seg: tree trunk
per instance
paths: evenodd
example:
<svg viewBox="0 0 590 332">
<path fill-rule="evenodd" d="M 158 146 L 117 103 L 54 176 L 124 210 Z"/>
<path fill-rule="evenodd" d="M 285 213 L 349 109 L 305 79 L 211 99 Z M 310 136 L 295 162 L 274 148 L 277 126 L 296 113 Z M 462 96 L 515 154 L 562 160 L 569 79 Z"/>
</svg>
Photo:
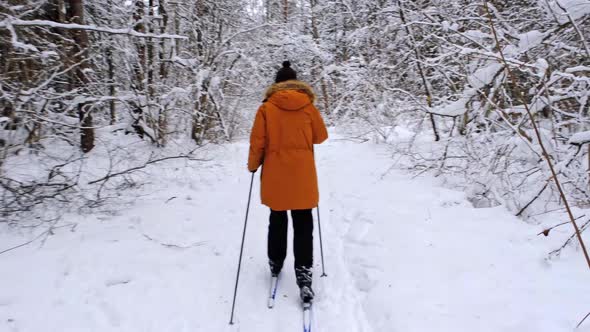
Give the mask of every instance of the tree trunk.
<svg viewBox="0 0 590 332">
<path fill-rule="evenodd" d="M 75 45 L 73 48 L 73 61 L 78 64 L 75 71 L 75 75 L 77 80 L 76 84 L 80 85 L 82 92 L 87 94 L 87 88 L 89 80 L 85 73 L 90 67 L 88 63 L 88 53 L 89 41 L 88 36 L 85 30 L 72 30 L 73 38 Z M 78 112 L 81 129 L 81 133 L 80 142 L 82 151 L 86 153 L 91 151 L 94 147 L 94 134 L 93 121 L 91 111 L 91 105 L 88 103 L 82 103 L 78 105 Z M 71 17 L 71 22 L 77 24 L 84 25 L 84 7 L 83 0 L 69 0 Z"/>
<path fill-rule="evenodd" d="M 414 50 L 416 57 L 416 62 L 418 70 L 423 82 L 427 100 L 428 107 L 431 108 L 432 106 L 432 96 L 428 82 L 424 71 L 421 64 L 421 59 L 422 57 L 414 38 L 411 28 L 407 24 L 401 0 L 398 0 L 399 10 L 401 20 L 405 27 L 407 33 L 412 44 L 410 45 Z M 433 131 L 435 141 L 439 141 L 440 139 L 433 113 L 429 113 L 429 116 Z"/>
<path fill-rule="evenodd" d="M 158 127 L 158 134 L 159 144 L 163 146 L 166 144 L 167 123 L 167 105 L 161 105 L 159 109 L 157 125 Z M 165 62 L 166 43 L 166 39 L 161 39 L 158 52 L 159 69 L 159 73 L 158 82 L 163 83 L 167 79 L 168 67 Z M 162 22 L 160 26 L 160 34 L 165 34 L 167 27 L 169 18 L 165 2 L 164 0 L 159 0 L 159 10 L 162 17 Z"/>
<path fill-rule="evenodd" d="M 317 0 L 310 0 L 311 14 L 311 29 L 314 41 L 319 48 L 320 46 L 320 36 L 319 31 L 317 25 L 317 19 L 315 13 L 315 9 L 317 5 Z M 328 113 L 330 109 L 329 99 L 327 86 L 326 81 L 322 74 L 321 74 L 320 80 L 320 84 L 322 96 L 324 107 L 324 112 Z M 322 65 L 322 71 L 323 69 L 323 63 Z"/>
<path fill-rule="evenodd" d="M 113 57 L 112 46 L 108 45 L 106 49 L 107 72 L 108 78 L 109 92 L 109 96 L 112 98 L 109 102 L 110 118 L 110 124 L 113 125 L 116 123 L 116 106 L 115 99 L 116 92 L 114 74 L 114 62 Z M 113 5 L 113 1 L 109 0 L 108 4 L 111 9 Z"/>
<path fill-rule="evenodd" d="M 106 52 L 106 57 L 108 69 L 108 74 L 109 96 L 112 98 L 109 102 L 110 118 L 110 124 L 113 125 L 116 123 L 116 106 L 115 99 L 116 92 L 114 74 L 114 69 L 113 56 L 111 46 L 108 46 Z"/>
<path fill-rule="evenodd" d="M 144 89 L 144 75 L 146 62 L 145 49 L 145 40 L 141 39 L 136 39 L 136 45 L 138 56 L 138 63 L 134 66 L 135 76 L 135 82 L 134 86 L 136 90 L 143 91 Z M 143 0 L 136 0 L 135 5 L 134 20 L 136 23 L 133 29 L 138 32 L 145 33 L 146 31 L 144 22 L 145 10 L 145 5 Z"/>
<path fill-rule="evenodd" d="M 270 22 L 271 16 L 271 7 L 270 0 L 265 0 L 264 4 L 265 8 L 265 23 L 266 23 Z"/>
<path fill-rule="evenodd" d="M 179 4 L 175 2 L 174 7 L 174 33 L 176 34 L 180 34 L 180 30 L 179 9 Z M 174 42 L 174 46 L 173 55 L 176 56 L 179 54 L 179 43 L 180 43 L 179 39 L 175 39 Z"/>
<path fill-rule="evenodd" d="M 146 59 L 147 81 L 146 107 L 147 111 L 147 125 L 153 130 L 156 141 L 159 141 L 158 132 L 158 127 L 155 114 L 154 115 L 152 104 L 155 98 L 154 74 L 155 76 L 154 65 L 155 43 L 153 38 L 147 38 L 147 54 Z M 154 0 L 148 0 L 148 7 L 147 30 L 148 33 L 155 33 L 154 22 L 154 18 L 155 14 L 154 9 L 155 7 Z"/>
<path fill-rule="evenodd" d="M 287 24 L 289 19 L 289 0 L 284 0 L 284 20 L 285 24 Z"/>
</svg>

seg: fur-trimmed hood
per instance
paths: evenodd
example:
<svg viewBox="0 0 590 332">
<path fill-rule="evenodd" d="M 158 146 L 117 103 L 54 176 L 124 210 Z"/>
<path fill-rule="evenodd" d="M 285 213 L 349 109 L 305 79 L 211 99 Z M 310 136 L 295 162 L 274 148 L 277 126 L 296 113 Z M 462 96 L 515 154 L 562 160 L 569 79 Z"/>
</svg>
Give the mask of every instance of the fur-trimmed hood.
<svg viewBox="0 0 590 332">
<path fill-rule="evenodd" d="M 290 110 L 298 110 L 314 102 L 316 97 L 311 87 L 307 84 L 301 81 L 295 80 L 289 80 L 283 82 L 272 84 L 267 90 L 265 94 L 265 101 L 269 101 L 281 109 Z"/>
</svg>

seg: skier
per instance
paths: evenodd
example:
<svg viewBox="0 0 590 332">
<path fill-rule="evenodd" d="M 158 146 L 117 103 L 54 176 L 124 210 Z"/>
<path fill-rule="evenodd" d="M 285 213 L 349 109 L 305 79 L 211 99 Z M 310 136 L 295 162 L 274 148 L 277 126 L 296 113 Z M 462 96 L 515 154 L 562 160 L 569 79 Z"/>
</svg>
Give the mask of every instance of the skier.
<svg viewBox="0 0 590 332">
<path fill-rule="evenodd" d="M 265 99 L 257 112 L 251 133 L 248 166 L 249 172 L 255 172 L 262 164 L 261 187 L 261 202 L 270 208 L 267 250 L 272 278 L 277 278 L 282 268 L 287 252 L 288 210 L 291 210 L 294 233 L 293 243 L 295 260 L 295 271 L 297 283 L 300 289 L 300 297 L 304 304 L 310 304 L 314 296 L 312 287 L 313 243 L 313 224 L 312 209 L 318 206 L 319 197 L 313 145 L 322 143 L 329 137 L 321 115 L 314 105 L 315 96 L 311 87 L 305 83 L 297 80 L 297 74 L 291 67 L 290 62 L 286 61 L 276 75 L 275 82 L 266 92 Z"/>
</svg>

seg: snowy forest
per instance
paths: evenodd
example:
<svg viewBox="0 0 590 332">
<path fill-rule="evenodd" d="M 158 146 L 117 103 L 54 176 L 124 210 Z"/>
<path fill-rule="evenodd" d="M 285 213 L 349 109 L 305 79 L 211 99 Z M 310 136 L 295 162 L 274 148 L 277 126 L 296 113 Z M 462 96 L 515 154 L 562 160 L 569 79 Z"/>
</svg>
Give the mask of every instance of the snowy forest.
<svg viewBox="0 0 590 332">
<path fill-rule="evenodd" d="M 21 278 L 32 266 L 62 266 L 64 275 L 75 275 L 76 266 L 83 266 L 76 282 L 93 278 L 91 256 L 107 271 L 106 289 L 133 287 L 141 294 L 133 264 L 120 260 L 120 268 L 108 268 L 123 249 L 109 249 L 102 259 L 95 247 L 65 248 L 72 234 L 103 234 L 96 226 L 113 219 L 125 235 L 132 228 L 141 234 L 138 240 L 127 234 L 116 242 L 144 241 L 162 250 L 217 266 L 228 274 L 208 292 L 220 303 L 213 314 L 221 324 L 178 319 L 185 312 L 164 311 L 158 324 L 133 321 L 161 310 L 146 304 L 125 315 L 108 301 L 134 303 L 123 295 L 100 294 L 87 316 L 68 323 L 52 317 L 49 331 L 152 331 L 224 331 L 228 300 L 234 269 L 233 265 L 240 244 L 213 244 L 215 237 L 239 240 L 249 177 L 246 167 L 248 138 L 256 112 L 283 61 L 289 60 L 301 79 L 312 86 L 317 96 L 315 103 L 331 132 L 329 152 L 318 147 L 319 179 L 327 241 L 334 270 L 348 271 L 318 285 L 317 331 L 424 331 L 435 326 L 454 331 L 566 331 L 590 329 L 590 322 L 581 320 L 590 310 L 588 276 L 590 261 L 583 239 L 590 241 L 590 159 L 590 2 L 586 0 L 135 0 L 0 0 L 0 273 L 12 275 L 0 288 L 11 287 L 10 281 L 31 290 L 0 295 L 0 331 L 42 331 L 45 323 L 40 319 L 26 318 L 25 305 L 58 277 Z M 396 230 L 393 224 L 411 220 L 414 211 L 427 220 L 442 218 L 440 225 L 419 224 L 437 233 L 412 233 L 426 247 L 445 233 L 447 242 L 465 243 L 461 253 L 479 250 L 498 266 L 496 282 L 512 285 L 504 299 L 475 305 L 454 299 L 452 309 L 434 309 L 436 318 L 414 321 L 427 312 L 387 314 L 397 299 L 428 301 L 411 294 L 389 294 L 398 270 L 369 263 L 340 257 L 354 251 L 395 263 L 400 250 L 393 239 L 383 239 L 384 253 L 378 254 L 361 243 Z M 410 264 L 429 256 L 438 271 L 419 270 L 418 274 L 434 274 L 425 283 L 445 281 L 436 275 L 452 257 L 421 251 L 398 258 Z M 272 330 L 247 303 L 248 295 L 240 295 L 243 331 Z M 364 196 L 367 216 L 347 211 L 368 187 L 375 188 Z M 363 293 L 334 307 L 338 287 Z M 264 249 L 252 241 L 251 255 L 265 267 Z M 449 317 L 476 308 L 485 319 Z M 188 313 L 191 305 L 206 311 L 207 306 L 195 300 L 179 300 Z M 183 291 L 150 294 L 173 302 Z M 472 281 L 489 272 L 483 265 L 475 264 Z M 208 224 L 179 224 L 185 215 Z M 229 230 L 225 235 L 215 235 L 214 222 Z M 452 282 L 466 298 L 472 288 Z M 69 311 L 75 313 L 77 300 L 64 300 Z M 400 213 L 406 195 L 416 197 Z M 34 308 L 47 311 L 52 305 L 36 303 Z M 453 214 L 465 219 L 455 229 Z M 266 221 L 266 209 L 253 217 Z M 59 252 L 58 258 L 34 250 Z M 350 219 L 346 233 L 338 224 Z M 460 212 L 432 212 L 442 207 Z M 404 234 L 418 231 L 406 224 Z M 180 282 L 194 280 L 195 275 L 182 277 Z M 64 290 L 48 294 L 59 299 Z M 200 246 L 210 248 L 205 259 Z M 362 178 L 354 165 L 367 172 Z M 141 249 L 125 248 L 141 256 Z M 338 322 L 339 312 L 350 313 Z M 345 244 L 336 244 L 337 232 Z M 355 226 L 354 221 L 374 219 Z"/>
</svg>

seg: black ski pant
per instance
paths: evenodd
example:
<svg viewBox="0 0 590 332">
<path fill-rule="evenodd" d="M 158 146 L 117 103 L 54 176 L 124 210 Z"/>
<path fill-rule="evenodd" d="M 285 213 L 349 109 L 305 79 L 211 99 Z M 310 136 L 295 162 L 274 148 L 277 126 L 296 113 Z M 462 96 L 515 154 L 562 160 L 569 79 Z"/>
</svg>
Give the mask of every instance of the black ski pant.
<svg viewBox="0 0 590 332">
<path fill-rule="evenodd" d="M 313 254 L 313 218 L 311 209 L 306 210 L 292 210 L 291 214 L 293 222 L 294 235 L 293 240 L 293 246 L 295 261 L 295 270 L 298 287 L 311 286 L 312 278 Z M 287 252 L 288 217 L 286 211 L 277 211 L 271 210 L 269 221 L 268 244 L 268 255 L 270 267 L 273 274 L 277 274 L 281 271 Z"/>
</svg>

